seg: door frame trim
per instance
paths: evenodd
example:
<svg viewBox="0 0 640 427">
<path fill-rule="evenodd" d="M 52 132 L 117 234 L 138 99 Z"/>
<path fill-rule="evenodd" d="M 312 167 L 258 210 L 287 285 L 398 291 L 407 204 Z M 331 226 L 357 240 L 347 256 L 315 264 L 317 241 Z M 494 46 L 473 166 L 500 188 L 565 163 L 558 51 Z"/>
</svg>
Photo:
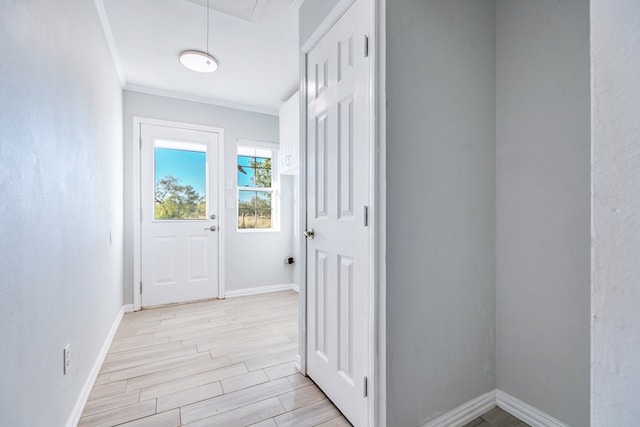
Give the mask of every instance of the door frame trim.
<svg viewBox="0 0 640 427">
<path fill-rule="evenodd" d="M 134 311 L 141 311 L 141 252 L 142 248 L 141 241 L 141 223 L 140 219 L 141 207 L 141 125 L 148 125 L 162 126 L 181 129 L 216 133 L 219 135 L 218 146 L 218 221 L 222 226 L 218 228 L 219 233 L 218 244 L 218 298 L 224 298 L 225 292 L 225 261 L 223 248 L 225 233 L 225 228 L 224 190 L 223 186 L 224 180 L 224 129 L 217 127 L 156 119 L 145 117 L 133 116 L 132 153 L 132 166 L 133 172 L 132 179 L 133 207 L 131 214 L 133 229 L 133 282 L 132 286 L 134 306 Z"/>
<path fill-rule="evenodd" d="M 384 125 L 380 126 L 375 125 L 384 113 L 379 109 L 380 94 L 384 98 L 383 84 L 380 80 L 380 75 L 384 68 L 384 64 L 379 62 L 385 55 L 378 56 L 378 51 L 383 45 L 379 39 L 380 16 L 384 6 L 384 0 L 361 0 L 368 2 L 370 10 L 370 19 L 368 23 L 369 49 L 369 65 L 370 79 L 369 83 L 370 157 L 370 188 L 369 233 L 370 239 L 369 262 L 369 332 L 370 354 L 368 379 L 369 397 L 368 408 L 369 426 L 386 426 L 385 396 L 386 356 L 384 289 L 384 253 L 383 249 L 385 224 L 385 197 L 380 193 L 385 187 L 384 166 L 384 160 L 381 155 L 384 142 L 380 132 L 384 130 Z M 337 4 L 308 39 L 301 45 L 300 66 L 300 188 L 299 206 L 300 210 L 299 235 L 303 236 L 306 228 L 307 172 L 306 162 L 307 156 L 307 100 L 308 54 L 357 0 L 339 0 Z M 299 352 L 296 364 L 301 373 L 306 375 L 307 345 L 307 269 L 306 240 L 301 237 L 299 255 L 301 266 L 298 279 L 300 284 L 299 343 Z"/>
</svg>

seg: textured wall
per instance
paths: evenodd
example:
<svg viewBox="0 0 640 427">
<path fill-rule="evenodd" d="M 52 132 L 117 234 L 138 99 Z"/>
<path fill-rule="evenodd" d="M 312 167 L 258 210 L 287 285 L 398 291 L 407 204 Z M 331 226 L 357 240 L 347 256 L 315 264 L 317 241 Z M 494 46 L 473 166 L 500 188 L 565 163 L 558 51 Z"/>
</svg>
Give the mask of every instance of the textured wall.
<svg viewBox="0 0 640 427">
<path fill-rule="evenodd" d="M 279 142 L 279 122 L 277 116 L 248 112 L 211 105 L 125 91 L 124 104 L 125 183 L 132 183 L 132 152 L 136 145 L 133 141 L 133 116 L 219 127 L 224 129 L 225 180 L 231 179 L 235 186 L 237 159 L 237 138 L 273 142 Z M 282 183 L 282 204 L 281 228 L 279 232 L 238 233 L 237 228 L 237 202 L 232 209 L 225 209 L 225 239 L 222 249 L 225 253 L 226 271 L 226 291 L 264 286 L 293 283 L 293 267 L 284 264 L 285 257 L 293 252 L 292 243 L 293 217 L 292 202 L 292 181 L 286 178 Z M 132 214 L 133 210 L 132 189 L 130 184 L 125 184 L 125 285 L 124 295 L 126 303 L 133 303 Z M 225 190 L 225 198 L 236 198 L 238 193 L 234 190 Z"/>
<path fill-rule="evenodd" d="M 497 65 L 497 384 L 498 388 L 573 426 L 589 426 L 589 273 L 590 171 L 589 0 L 538 0 L 498 0 Z"/>
<path fill-rule="evenodd" d="M 495 5 L 493 0 L 453 0 L 387 1 L 386 121 L 387 208 L 387 307 L 387 426 L 418 426 L 476 397 L 495 389 L 495 59 Z"/>
<path fill-rule="evenodd" d="M 0 424 L 15 426 L 65 426 L 111 326 L 122 305 L 123 232 L 122 213 L 122 93 L 93 1 L 3 0 L 0 9 L 0 194 L 0 339 L 4 347 L 0 353 Z M 63 377 L 62 350 L 67 343 L 72 345 L 70 373 Z"/>
<path fill-rule="evenodd" d="M 592 129 L 593 159 L 592 276 L 592 383 L 591 400 L 592 426 L 599 427 L 640 425 L 640 261 L 640 87 L 640 3 L 636 0 L 591 0 L 592 21 Z"/>
</svg>

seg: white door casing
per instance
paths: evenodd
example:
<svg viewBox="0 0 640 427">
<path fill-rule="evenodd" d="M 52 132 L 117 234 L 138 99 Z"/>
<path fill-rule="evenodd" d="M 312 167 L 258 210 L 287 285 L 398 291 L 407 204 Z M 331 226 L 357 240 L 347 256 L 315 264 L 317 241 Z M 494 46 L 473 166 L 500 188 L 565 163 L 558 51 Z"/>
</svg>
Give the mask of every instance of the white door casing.
<svg viewBox="0 0 640 427">
<path fill-rule="evenodd" d="M 370 106 L 370 71 L 365 44 L 370 12 L 367 0 L 356 0 L 307 55 L 307 207 L 306 227 L 315 233 L 307 241 L 306 261 L 307 265 L 307 373 L 355 426 L 368 426 L 369 404 L 366 395 L 366 379 L 370 372 L 371 347 L 370 338 L 370 236 L 365 214 L 370 205 L 371 176 L 370 171 L 371 133 Z"/>
<path fill-rule="evenodd" d="M 213 298 L 219 295 L 219 225 L 218 205 L 219 175 L 218 171 L 220 135 L 216 132 L 179 128 L 159 125 L 141 124 L 141 175 L 140 179 L 141 233 L 141 298 L 143 307 Z M 155 156 L 157 148 L 189 152 L 197 152 L 206 154 L 206 218 L 183 220 L 160 220 L 155 218 L 156 177 L 155 168 Z"/>
</svg>

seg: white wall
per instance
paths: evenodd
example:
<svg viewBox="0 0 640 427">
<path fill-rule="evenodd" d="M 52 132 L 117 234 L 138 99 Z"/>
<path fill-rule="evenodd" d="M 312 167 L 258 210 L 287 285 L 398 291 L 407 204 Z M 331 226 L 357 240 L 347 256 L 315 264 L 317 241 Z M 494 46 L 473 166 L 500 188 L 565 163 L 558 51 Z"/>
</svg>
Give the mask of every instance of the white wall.
<svg viewBox="0 0 640 427">
<path fill-rule="evenodd" d="M 589 421 L 590 193 L 589 0 L 498 0 L 497 31 L 497 382 L 498 388 L 573 426 L 589 426 Z"/>
<path fill-rule="evenodd" d="M 112 324 L 122 306 L 123 235 L 122 214 L 122 93 L 93 1 L 4 0 L 0 9 L 0 261 L 0 340 L 4 348 L 0 352 L 0 411 L 3 426 L 61 426 L 66 424 Z M 62 351 L 67 342 L 72 345 L 70 374 L 63 376 Z"/>
<path fill-rule="evenodd" d="M 225 190 L 225 198 L 236 199 L 237 138 L 273 142 L 279 141 L 278 117 L 264 114 L 243 111 L 210 105 L 128 91 L 124 91 L 124 129 L 125 213 L 125 275 L 124 296 L 127 303 L 133 303 L 133 267 L 132 262 L 133 240 L 132 235 L 133 199 L 131 183 L 133 170 L 132 161 L 132 151 L 138 145 L 133 143 L 133 116 L 219 127 L 224 129 L 225 180 L 230 178 L 234 184 L 234 190 Z M 225 241 L 222 249 L 225 255 L 226 267 L 226 291 L 273 285 L 292 283 L 293 267 L 284 264 L 285 257 L 292 254 L 292 185 L 290 180 L 283 180 L 282 187 L 281 228 L 279 232 L 237 232 L 237 202 L 233 209 L 225 209 Z"/>
<path fill-rule="evenodd" d="M 640 251 L 640 105 L 640 3 L 636 0 L 591 0 L 592 102 L 593 185 L 592 248 L 592 359 L 591 424 L 595 427 L 640 425 L 640 293 L 640 264 L 637 259 Z"/>
<path fill-rule="evenodd" d="M 418 426 L 476 397 L 495 389 L 495 67 L 495 5 L 493 0 L 452 0 L 394 1 L 386 3 L 386 86 L 387 248 L 386 306 L 387 366 L 387 426 Z"/>
</svg>

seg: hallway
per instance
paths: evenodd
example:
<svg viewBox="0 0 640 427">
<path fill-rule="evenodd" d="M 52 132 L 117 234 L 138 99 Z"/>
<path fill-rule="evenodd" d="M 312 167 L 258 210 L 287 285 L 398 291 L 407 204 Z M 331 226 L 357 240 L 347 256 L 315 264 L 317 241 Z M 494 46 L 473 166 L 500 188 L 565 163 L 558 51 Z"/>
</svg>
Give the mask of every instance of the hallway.
<svg viewBox="0 0 640 427">
<path fill-rule="evenodd" d="M 298 339 L 298 294 L 294 292 L 277 293 L 164 307 L 126 314 L 118 330 L 83 413 L 80 426 L 110 426 L 115 425 L 164 427 L 185 425 L 196 426 L 256 425 L 261 426 L 346 426 L 350 425 L 317 387 L 307 378 L 297 373 L 294 365 Z"/>
</svg>

